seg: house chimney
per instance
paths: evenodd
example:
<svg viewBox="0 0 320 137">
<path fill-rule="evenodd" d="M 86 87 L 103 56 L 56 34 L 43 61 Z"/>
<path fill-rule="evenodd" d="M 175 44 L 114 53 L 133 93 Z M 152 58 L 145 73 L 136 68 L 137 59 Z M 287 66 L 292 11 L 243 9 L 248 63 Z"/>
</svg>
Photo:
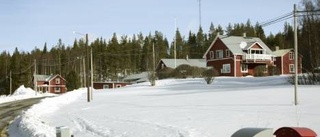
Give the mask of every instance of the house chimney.
<svg viewBox="0 0 320 137">
<path fill-rule="evenodd" d="M 243 36 L 245 39 L 246 37 L 246 33 L 244 31 Z"/>
<path fill-rule="evenodd" d="M 278 51 L 279 50 L 279 46 L 275 46 L 275 51 Z"/>
</svg>

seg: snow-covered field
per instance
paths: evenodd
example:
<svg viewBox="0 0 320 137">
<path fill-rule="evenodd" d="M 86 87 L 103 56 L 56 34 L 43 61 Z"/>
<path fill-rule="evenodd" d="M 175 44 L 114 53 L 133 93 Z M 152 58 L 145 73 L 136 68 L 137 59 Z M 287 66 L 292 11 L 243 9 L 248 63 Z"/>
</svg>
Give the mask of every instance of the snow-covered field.
<svg viewBox="0 0 320 137">
<path fill-rule="evenodd" d="M 10 137 L 28 137 L 32 136 L 51 137 L 55 137 L 55 127 L 64 126 L 69 127 L 75 137 L 190 137 L 229 137 L 235 132 L 241 128 L 248 127 L 273 128 L 274 131 L 279 128 L 285 126 L 294 126 L 307 127 L 312 129 L 318 134 L 320 134 L 320 108 L 320 86 L 299 86 L 298 91 L 299 106 L 293 106 L 294 92 L 293 85 L 288 85 L 286 76 L 277 76 L 275 77 L 248 77 L 242 78 L 220 77 L 216 78 L 213 84 L 207 85 L 203 79 L 178 79 L 160 80 L 156 82 L 156 86 L 152 87 L 147 83 L 138 84 L 116 89 L 95 90 L 93 94 L 93 98 L 92 102 L 88 103 L 85 89 L 81 89 L 53 98 L 44 99 L 43 101 L 25 112 L 12 123 L 9 128 Z"/>
</svg>

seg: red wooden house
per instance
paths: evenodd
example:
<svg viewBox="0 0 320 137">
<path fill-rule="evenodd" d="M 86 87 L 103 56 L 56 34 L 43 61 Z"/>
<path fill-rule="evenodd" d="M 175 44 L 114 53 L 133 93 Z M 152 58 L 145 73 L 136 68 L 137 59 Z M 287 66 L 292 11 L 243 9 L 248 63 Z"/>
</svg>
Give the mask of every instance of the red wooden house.
<svg viewBox="0 0 320 137">
<path fill-rule="evenodd" d="M 36 85 L 35 85 L 38 92 L 48 93 L 61 94 L 66 92 L 67 90 L 66 85 L 66 81 L 61 75 L 57 74 L 58 75 L 35 75 L 33 79 L 34 80 L 36 80 Z"/>
<path fill-rule="evenodd" d="M 271 69 L 268 68 L 281 67 L 275 64 L 277 61 L 274 54 L 264 42 L 259 38 L 254 37 L 236 36 L 228 36 L 218 35 L 214 40 L 205 53 L 203 57 L 206 59 L 206 64 L 208 67 L 212 67 L 216 69 L 220 74 L 220 76 L 229 76 L 240 77 L 250 75 L 254 76 L 258 71 L 262 71 L 265 75 L 271 74 L 267 71 Z M 255 68 L 260 67 L 259 70 Z"/>
<path fill-rule="evenodd" d="M 275 63 L 274 63 L 276 67 L 278 72 L 276 73 L 281 74 L 291 74 L 295 73 L 294 68 L 295 68 L 294 63 L 294 50 L 292 49 L 283 49 L 279 50 L 278 46 L 275 51 L 273 53 L 275 56 Z M 302 73 L 302 57 L 303 56 L 299 55 L 298 65 L 298 73 Z"/>
<path fill-rule="evenodd" d="M 249 37 L 231 36 L 226 36 L 218 35 L 214 40 L 208 49 L 205 53 L 203 57 L 207 59 L 207 66 L 211 66 L 220 72 L 220 76 L 230 76 L 239 77 L 249 75 L 254 75 L 254 68 L 258 66 L 268 66 L 273 65 L 273 58 L 272 51 L 258 38 Z"/>
</svg>

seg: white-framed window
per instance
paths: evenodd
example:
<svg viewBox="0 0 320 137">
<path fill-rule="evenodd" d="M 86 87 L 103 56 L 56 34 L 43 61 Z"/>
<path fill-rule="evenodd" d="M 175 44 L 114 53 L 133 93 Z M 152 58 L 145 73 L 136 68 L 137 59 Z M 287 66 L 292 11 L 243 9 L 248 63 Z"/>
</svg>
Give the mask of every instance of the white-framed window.
<svg viewBox="0 0 320 137">
<path fill-rule="evenodd" d="M 58 87 L 53 88 L 55 89 L 54 92 L 59 93 L 60 92 L 60 88 Z"/>
<path fill-rule="evenodd" d="M 161 64 L 161 69 L 165 68 L 165 64 Z"/>
<path fill-rule="evenodd" d="M 289 64 L 289 71 L 290 73 L 294 73 L 295 70 L 294 65 L 295 64 Z"/>
<path fill-rule="evenodd" d="M 241 64 L 241 72 L 248 72 L 248 64 Z"/>
<path fill-rule="evenodd" d="M 103 89 L 109 89 L 109 85 L 108 84 L 104 84 L 103 87 Z"/>
<path fill-rule="evenodd" d="M 250 54 L 264 54 L 264 51 L 261 49 L 251 49 L 250 52 Z"/>
<path fill-rule="evenodd" d="M 224 50 L 226 51 L 226 57 L 230 57 L 230 50 L 228 49 Z"/>
<path fill-rule="evenodd" d="M 218 59 L 222 59 L 223 57 L 223 50 L 216 50 L 216 58 Z"/>
<path fill-rule="evenodd" d="M 294 52 L 290 51 L 292 52 L 289 52 L 289 60 L 293 60 L 294 58 Z"/>
<path fill-rule="evenodd" d="M 231 69 L 230 64 L 223 64 L 223 66 L 221 70 L 221 73 L 230 73 L 231 71 Z"/>
<path fill-rule="evenodd" d="M 56 78 L 55 81 L 56 84 L 60 84 L 60 78 Z"/>
<path fill-rule="evenodd" d="M 214 59 L 214 51 L 210 51 L 210 59 Z"/>
</svg>

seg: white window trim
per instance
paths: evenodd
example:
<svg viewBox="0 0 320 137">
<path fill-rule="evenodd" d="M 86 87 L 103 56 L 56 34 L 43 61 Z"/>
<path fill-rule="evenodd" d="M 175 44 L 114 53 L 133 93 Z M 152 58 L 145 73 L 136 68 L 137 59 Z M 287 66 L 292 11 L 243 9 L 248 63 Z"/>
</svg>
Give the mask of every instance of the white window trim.
<svg viewBox="0 0 320 137">
<path fill-rule="evenodd" d="M 248 71 L 248 64 L 241 64 L 241 72 L 243 73 L 247 73 Z M 243 70 L 243 65 L 247 66 L 246 67 L 246 70 Z"/>
<path fill-rule="evenodd" d="M 289 64 L 289 73 L 294 73 L 295 72 L 295 68 L 294 64 Z M 292 69 L 294 71 L 291 71 L 291 67 Z"/>
<path fill-rule="evenodd" d="M 214 59 L 214 51 L 210 51 L 210 59 Z"/>
<path fill-rule="evenodd" d="M 223 50 L 216 50 L 216 59 L 222 59 L 223 57 Z M 220 54 L 218 53 L 221 53 L 221 57 L 219 56 Z"/>
<path fill-rule="evenodd" d="M 58 87 L 55 87 L 54 90 L 55 93 L 60 93 L 61 91 L 62 90 Z M 57 91 L 57 89 L 58 89 L 58 90 Z"/>
<path fill-rule="evenodd" d="M 121 88 L 122 87 L 121 84 L 116 84 L 116 88 Z"/>
<path fill-rule="evenodd" d="M 109 85 L 108 84 L 104 84 L 103 87 L 103 89 L 109 89 Z"/>
<path fill-rule="evenodd" d="M 289 60 L 294 60 L 294 52 L 290 51 L 289 54 Z"/>
<path fill-rule="evenodd" d="M 229 64 L 223 64 L 221 71 L 221 73 L 231 73 L 231 65 Z"/>
<path fill-rule="evenodd" d="M 226 51 L 226 57 L 230 57 L 230 50 L 228 49 L 224 50 Z"/>
<path fill-rule="evenodd" d="M 60 78 L 56 78 L 55 80 L 56 84 L 60 84 Z"/>
</svg>

